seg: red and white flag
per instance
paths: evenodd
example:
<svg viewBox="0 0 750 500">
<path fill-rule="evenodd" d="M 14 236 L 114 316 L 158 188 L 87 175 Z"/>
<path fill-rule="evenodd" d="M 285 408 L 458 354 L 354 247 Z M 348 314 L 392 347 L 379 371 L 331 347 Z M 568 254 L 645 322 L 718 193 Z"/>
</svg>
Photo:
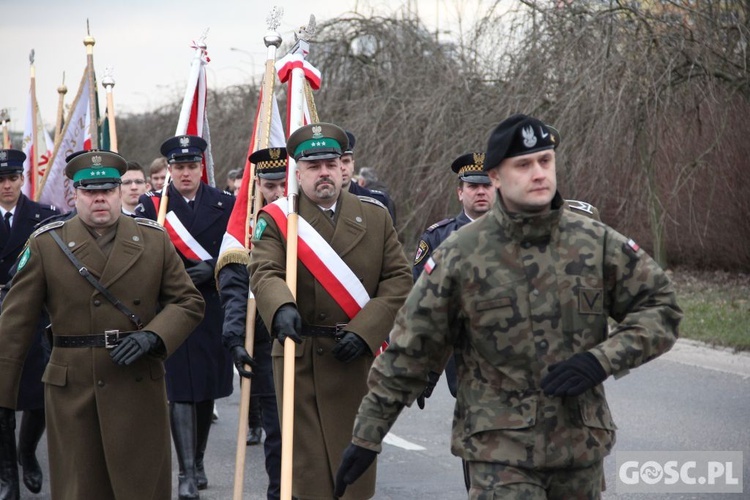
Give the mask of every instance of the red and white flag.
<svg viewBox="0 0 750 500">
<path fill-rule="evenodd" d="M 253 179 L 251 179 L 251 162 L 246 159 L 241 185 L 237 195 L 236 201 L 232 212 L 221 244 L 219 261 L 223 261 L 222 256 L 233 251 L 246 251 L 245 241 L 250 241 L 247 237 L 251 223 L 247 221 L 248 215 L 248 205 Z M 271 125 L 269 143 L 269 147 L 285 147 L 286 139 L 276 99 L 274 96 L 272 102 Z M 258 132 L 259 118 L 262 111 L 261 106 L 264 96 L 260 91 L 253 132 L 248 150 L 248 158 L 254 151 Z"/>
<path fill-rule="evenodd" d="M 74 206 L 73 194 L 74 194 L 73 182 L 65 177 L 64 170 L 66 163 L 65 158 L 75 152 L 90 149 L 91 145 L 90 125 L 91 121 L 89 101 L 89 79 L 86 71 L 85 71 L 77 94 L 73 102 L 62 132 L 60 141 L 56 146 L 50 160 L 46 174 L 37 197 L 38 201 L 58 207 L 63 212 L 72 210 Z"/>
<path fill-rule="evenodd" d="M 33 110 L 34 106 L 32 94 L 30 89 L 26 116 L 26 120 L 22 146 L 23 152 L 27 155 L 24 164 L 24 184 L 22 188 L 22 193 L 31 199 L 35 198 L 36 192 L 41 183 L 54 148 L 54 143 L 49 133 L 44 126 L 38 106 L 36 106 L 36 122 L 34 121 Z M 34 169 L 33 158 L 36 158 L 36 164 Z M 37 126 L 34 131 L 34 122 Z"/>
<path fill-rule="evenodd" d="M 210 59 L 207 54 L 205 43 L 201 42 L 192 46 L 195 50 L 195 56 L 191 64 L 190 74 L 176 130 L 175 136 L 184 134 L 202 137 L 207 143 L 207 148 L 203 159 L 204 169 L 201 181 L 215 187 L 214 169 L 206 104 L 207 100 L 207 89 L 206 66 Z"/>
</svg>

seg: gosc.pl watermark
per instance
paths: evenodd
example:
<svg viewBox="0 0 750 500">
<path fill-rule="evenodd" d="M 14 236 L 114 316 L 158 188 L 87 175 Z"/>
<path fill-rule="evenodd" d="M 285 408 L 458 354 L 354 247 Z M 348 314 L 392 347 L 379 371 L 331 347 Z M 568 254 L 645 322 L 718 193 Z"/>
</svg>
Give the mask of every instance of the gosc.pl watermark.
<svg viewBox="0 0 750 500">
<path fill-rule="evenodd" d="M 616 463 L 616 492 L 621 493 L 743 493 L 743 453 L 738 451 L 622 451 L 615 453 Z"/>
</svg>

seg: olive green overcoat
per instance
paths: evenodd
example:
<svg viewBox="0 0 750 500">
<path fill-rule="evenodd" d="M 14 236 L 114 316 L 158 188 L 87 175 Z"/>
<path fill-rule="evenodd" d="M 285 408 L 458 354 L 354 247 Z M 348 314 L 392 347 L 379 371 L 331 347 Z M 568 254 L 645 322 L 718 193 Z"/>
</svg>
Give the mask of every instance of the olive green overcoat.
<svg viewBox="0 0 750 500">
<path fill-rule="evenodd" d="M 203 303 L 166 233 L 152 222 L 119 216 L 113 247 L 107 258 L 78 216 L 67 221 L 52 223 L 33 234 L 19 261 L 19 268 L 0 314 L 0 407 L 15 408 L 19 380 L 25 356 L 34 337 L 35 328 L 42 306 L 48 309 L 55 336 L 100 334 L 106 330 L 132 331 L 136 329 L 132 322 L 88 283 L 52 239 L 50 231 L 55 231 L 78 259 L 117 298 L 142 319 L 145 328 L 162 338 L 168 356 L 182 343 L 202 318 Z M 51 495 L 55 499 L 169 499 L 171 494 L 171 448 L 163 360 L 153 356 L 145 356 L 129 366 L 115 365 L 110 356 L 110 350 L 100 347 L 66 348 L 54 347 L 44 375 Z"/>
<path fill-rule="evenodd" d="M 305 266 L 299 263 L 298 271 L 296 303 L 304 325 L 334 326 L 338 323 L 348 323 L 345 329 L 360 335 L 374 354 L 388 335 L 396 315 L 412 285 L 411 271 L 389 214 L 380 204 L 361 200 L 348 192 L 342 192 L 336 204 L 335 227 L 327 215 L 304 194 L 300 194 L 299 213 L 330 245 L 362 282 L 370 297 L 369 302 L 350 321 L 341 308 Z M 347 364 L 337 361 L 331 353 L 335 340 L 330 337 L 309 337 L 296 347 L 295 390 L 293 496 L 306 499 L 333 498 L 333 480 L 344 450 L 350 441 L 356 409 L 367 390 L 366 382 L 373 355 L 367 354 Z M 256 230 L 251 255 L 251 284 L 260 314 L 267 325 L 272 325 L 273 316 L 281 305 L 295 301 L 285 282 L 286 239 L 282 237 L 275 222 L 268 214 L 261 212 L 259 226 L 268 225 L 262 230 Z M 374 494 L 375 468 L 375 463 L 366 474 L 346 491 L 345 499 L 368 499 Z M 272 352 L 277 398 L 280 406 L 282 399 L 283 347 L 275 340 Z"/>
</svg>

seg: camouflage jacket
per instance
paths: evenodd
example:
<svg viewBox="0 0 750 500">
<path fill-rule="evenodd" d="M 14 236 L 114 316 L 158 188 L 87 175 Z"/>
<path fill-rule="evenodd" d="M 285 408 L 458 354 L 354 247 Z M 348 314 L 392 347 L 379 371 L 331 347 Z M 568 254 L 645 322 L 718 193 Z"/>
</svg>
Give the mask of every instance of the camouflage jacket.
<svg viewBox="0 0 750 500">
<path fill-rule="evenodd" d="M 470 461 L 498 462 L 531 469 L 581 467 L 602 459 L 613 447 L 615 428 L 601 384 L 578 397 L 548 397 L 540 391 L 540 382 L 550 366 L 584 350 L 593 354 L 608 374 L 619 376 L 667 351 L 674 344 L 681 315 L 670 280 L 660 267 L 635 243 L 604 224 L 562 208 L 562 199 L 557 195 L 550 213 L 534 216 L 507 213 L 498 199 L 487 216 L 456 231 L 434 252 L 398 316 L 391 337 L 391 346 L 374 362 L 368 379 L 369 391 L 360 405 L 352 442 L 379 452 L 381 441 L 405 405 L 410 405 L 424 388 L 428 371 L 439 371 L 446 356 L 455 351 L 459 384 L 453 424 L 452 453 Z M 608 331 L 608 317 L 617 322 Z"/>
</svg>

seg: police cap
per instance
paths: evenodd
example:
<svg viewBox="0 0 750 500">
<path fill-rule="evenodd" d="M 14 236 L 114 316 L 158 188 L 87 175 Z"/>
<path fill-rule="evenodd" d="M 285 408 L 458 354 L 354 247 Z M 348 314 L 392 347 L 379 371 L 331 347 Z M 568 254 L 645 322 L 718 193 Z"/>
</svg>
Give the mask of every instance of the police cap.
<svg viewBox="0 0 750 500">
<path fill-rule="evenodd" d="M 127 171 L 127 161 L 120 155 L 110 151 L 93 149 L 86 151 L 80 151 L 69 155 L 66 159 L 65 175 L 74 182 L 73 187 L 86 190 L 105 190 L 114 188 L 121 184 L 121 176 Z"/>
<path fill-rule="evenodd" d="M 559 131 L 535 118 L 522 114 L 515 114 L 502 122 L 495 128 L 489 137 L 484 165 L 484 170 L 487 171 L 495 168 L 506 158 L 524 155 L 550 149 L 555 149 L 560 143 Z"/>
<path fill-rule="evenodd" d="M 286 147 L 288 154 L 291 154 L 295 161 L 306 160 L 310 161 L 324 159 L 339 158 L 348 148 L 348 138 L 344 130 L 334 124 L 328 123 L 315 123 L 301 127 L 291 134 L 287 141 Z"/>
<path fill-rule="evenodd" d="M 348 140 L 348 146 L 343 152 L 343 154 L 353 154 L 356 140 L 356 138 L 353 133 L 347 130 L 345 132 L 347 136 Z"/>
<path fill-rule="evenodd" d="M 250 162 L 254 163 L 256 167 L 256 173 L 259 178 L 271 180 L 278 180 L 286 178 L 287 158 L 286 148 L 267 148 L 255 151 L 249 158 Z"/>
<path fill-rule="evenodd" d="M 23 173 L 23 164 L 26 159 L 25 153 L 19 150 L 13 149 L 0 149 L 0 175 L 6 175 L 10 174 Z"/>
<path fill-rule="evenodd" d="M 203 153 L 207 147 L 207 142 L 201 137 L 189 135 L 181 135 L 166 140 L 161 146 L 160 150 L 162 155 L 166 157 L 169 163 L 183 163 L 198 162 L 202 161 Z"/>
<path fill-rule="evenodd" d="M 465 182 L 477 184 L 490 184 L 490 180 L 487 174 L 484 170 L 484 163 L 485 153 L 469 153 L 460 156 L 454 160 L 451 166 L 452 171 L 457 174 L 459 179 Z"/>
</svg>

